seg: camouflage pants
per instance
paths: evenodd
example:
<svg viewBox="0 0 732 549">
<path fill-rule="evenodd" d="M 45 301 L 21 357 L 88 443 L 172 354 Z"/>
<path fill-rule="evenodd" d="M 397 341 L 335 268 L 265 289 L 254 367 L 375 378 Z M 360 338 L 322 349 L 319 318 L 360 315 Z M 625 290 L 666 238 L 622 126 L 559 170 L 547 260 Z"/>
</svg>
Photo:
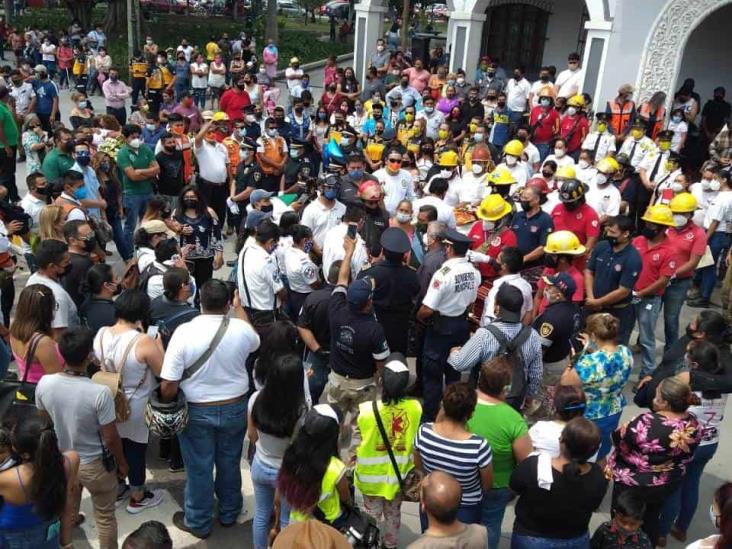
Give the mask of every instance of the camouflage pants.
<svg viewBox="0 0 732 549">
<path fill-rule="evenodd" d="M 364 511 L 378 522 L 383 521 L 383 526 L 380 528 L 382 540 L 382 547 L 390 549 L 398 547 L 399 536 L 399 532 L 401 521 L 401 507 L 402 499 L 401 494 L 397 494 L 394 500 L 389 501 L 382 497 L 363 495 L 363 505 Z"/>
</svg>

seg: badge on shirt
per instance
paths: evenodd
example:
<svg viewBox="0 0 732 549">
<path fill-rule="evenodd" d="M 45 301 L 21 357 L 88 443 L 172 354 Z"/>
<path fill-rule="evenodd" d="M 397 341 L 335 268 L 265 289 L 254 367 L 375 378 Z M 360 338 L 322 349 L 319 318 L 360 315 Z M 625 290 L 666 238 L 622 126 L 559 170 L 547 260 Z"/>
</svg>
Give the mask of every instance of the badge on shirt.
<svg viewBox="0 0 732 549">
<path fill-rule="evenodd" d="M 591 223 L 592 227 L 598 227 L 598 220 L 593 220 Z M 606 198 L 610 198 L 608 197 L 610 196 L 606 197 Z"/>
<path fill-rule="evenodd" d="M 620 272 L 622 269 L 622 265 L 618 264 L 617 263 L 614 267 L 614 268 L 616 272 Z"/>
<path fill-rule="evenodd" d="M 652 255 L 652 261 L 656 262 L 659 261 L 660 257 L 660 254 L 657 253 Z"/>
<path fill-rule="evenodd" d="M 540 327 L 539 332 L 540 336 L 544 338 L 548 337 L 552 334 L 553 330 L 553 325 L 550 324 L 546 322 L 544 322 Z"/>
<path fill-rule="evenodd" d="M 530 228 L 530 232 L 532 233 L 536 233 L 538 231 L 538 227 L 536 226 L 531 226 Z"/>
<path fill-rule="evenodd" d="M 495 237 L 491 242 L 491 246 L 494 247 L 500 247 L 501 243 L 502 242 L 500 237 Z"/>
<path fill-rule="evenodd" d="M 581 220 L 583 218 L 583 214 L 581 212 L 576 214 L 576 219 Z"/>
<path fill-rule="evenodd" d="M 303 271 L 303 276 L 307 279 L 305 280 L 309 280 L 315 277 L 316 272 L 316 268 L 311 264 L 310 265 L 306 267 Z"/>
<path fill-rule="evenodd" d="M 258 182 L 261 178 L 262 177 L 262 173 L 258 171 L 255 171 L 253 175 L 254 180 Z"/>
</svg>

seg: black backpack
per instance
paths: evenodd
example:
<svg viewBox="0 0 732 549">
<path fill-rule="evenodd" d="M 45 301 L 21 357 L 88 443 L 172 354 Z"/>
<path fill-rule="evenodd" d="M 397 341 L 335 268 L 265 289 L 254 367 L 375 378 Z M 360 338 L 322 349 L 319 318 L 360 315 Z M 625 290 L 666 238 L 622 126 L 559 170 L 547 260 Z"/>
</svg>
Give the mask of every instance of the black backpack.
<svg viewBox="0 0 732 549">
<path fill-rule="evenodd" d="M 499 346 L 499 350 L 496 356 L 501 356 L 506 358 L 512 365 L 512 375 L 510 388 L 505 401 L 518 411 L 520 411 L 524 403 L 528 386 L 528 377 L 524 365 L 524 358 L 521 350 L 524 343 L 530 336 L 532 328 L 529 326 L 522 326 L 520 330 L 513 339 L 509 340 L 504 332 L 502 332 L 496 325 L 490 324 L 484 327 L 497 339 Z"/>
<path fill-rule="evenodd" d="M 151 262 L 140 274 L 140 278 L 138 288 L 146 293 L 148 288 L 150 278 L 157 275 L 161 275 L 165 273 L 165 270 L 161 270 L 160 268 L 155 265 L 155 262 Z"/>
</svg>

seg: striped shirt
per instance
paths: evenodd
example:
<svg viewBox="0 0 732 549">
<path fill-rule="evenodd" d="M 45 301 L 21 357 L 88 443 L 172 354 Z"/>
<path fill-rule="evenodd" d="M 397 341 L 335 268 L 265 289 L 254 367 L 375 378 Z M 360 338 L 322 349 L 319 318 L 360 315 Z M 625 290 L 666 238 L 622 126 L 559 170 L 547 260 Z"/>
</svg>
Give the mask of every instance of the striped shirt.
<svg viewBox="0 0 732 549">
<path fill-rule="evenodd" d="M 420 426 L 415 442 L 415 448 L 419 451 L 425 472 L 430 473 L 437 470 L 449 473 L 460 483 L 462 490 L 462 496 L 461 505 L 470 505 L 480 503 L 482 496 L 479 470 L 491 464 L 492 460 L 492 451 L 488 442 L 482 437 L 474 435 L 465 440 L 456 440 L 445 438 L 434 432 L 434 423 L 426 423 Z"/>
</svg>

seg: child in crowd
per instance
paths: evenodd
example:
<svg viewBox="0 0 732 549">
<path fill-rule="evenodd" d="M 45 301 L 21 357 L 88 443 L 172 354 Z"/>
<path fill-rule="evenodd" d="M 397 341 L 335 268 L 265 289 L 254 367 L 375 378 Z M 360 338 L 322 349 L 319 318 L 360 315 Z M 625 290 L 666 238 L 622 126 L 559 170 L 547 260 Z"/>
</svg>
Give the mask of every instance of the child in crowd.
<svg viewBox="0 0 732 549">
<path fill-rule="evenodd" d="M 645 532 L 641 530 L 643 516 L 645 512 L 645 503 L 626 491 L 621 493 L 614 502 L 612 510 L 613 519 L 600 525 L 593 535 L 590 545 L 591 549 L 614 549 L 618 548 L 631 549 L 651 549 L 652 545 L 649 538 Z"/>
</svg>

